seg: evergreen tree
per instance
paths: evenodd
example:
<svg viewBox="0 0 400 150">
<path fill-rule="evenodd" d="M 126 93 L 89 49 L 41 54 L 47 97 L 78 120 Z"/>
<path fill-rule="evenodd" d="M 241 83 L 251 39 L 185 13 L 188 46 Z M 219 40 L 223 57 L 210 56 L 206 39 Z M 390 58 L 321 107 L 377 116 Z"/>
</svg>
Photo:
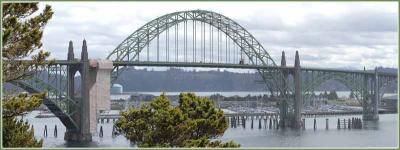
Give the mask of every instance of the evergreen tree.
<svg viewBox="0 0 400 150">
<path fill-rule="evenodd" d="M 333 97 L 334 99 L 338 99 L 339 98 L 336 92 L 337 91 L 333 91 Z"/>
<path fill-rule="evenodd" d="M 338 97 L 336 91 L 333 90 L 329 92 L 328 96 L 328 100 L 333 100 L 338 99 Z"/>
<path fill-rule="evenodd" d="M 349 96 L 350 99 L 354 99 L 355 97 L 355 95 L 352 89 Z"/>
<path fill-rule="evenodd" d="M 127 111 L 121 113 L 121 118 L 116 123 L 117 131 L 124 135 L 132 142 L 136 143 L 140 147 L 238 147 L 240 145 L 233 142 L 223 143 L 220 140 L 210 141 L 211 139 L 222 136 L 227 128 L 227 123 L 221 109 L 216 108 L 215 103 L 207 98 L 198 97 L 191 93 L 182 93 L 179 97 L 179 105 L 175 107 L 171 106 L 170 101 L 164 94 L 152 101 L 150 104 L 144 105 L 137 109 L 131 108 Z"/>
<path fill-rule="evenodd" d="M 28 123 L 14 117 L 15 118 L 3 119 L 3 146 L 6 147 L 41 147 L 42 145 L 43 140 L 37 141 L 34 137 L 34 132 L 33 125 L 31 128 Z"/>
<path fill-rule="evenodd" d="M 327 92 L 328 91 L 324 91 L 324 95 L 323 93 L 324 98 L 328 98 L 329 100 L 329 97 L 327 96 L 329 96 Z"/>
<path fill-rule="evenodd" d="M 41 40 L 43 33 L 43 29 L 54 13 L 48 4 L 41 13 L 37 15 L 33 15 L 38 9 L 38 3 L 3 3 L 2 6 L 3 10 L 2 19 L 3 26 L 2 27 L 2 55 L 3 65 L 2 63 L 3 74 L 2 83 L 28 78 L 31 72 L 44 67 L 46 58 L 49 56 L 49 53 L 41 50 L 34 54 L 42 45 Z M 2 116 L 3 124 L 3 130 L 2 134 L 3 142 L 2 141 L 3 147 L 42 147 L 42 140 L 38 141 L 35 138 L 33 134 L 33 128 L 30 128 L 27 123 L 17 118 L 17 116 L 20 116 L 32 110 L 40 105 L 45 95 L 44 93 L 37 93 L 29 95 L 24 93 L 6 93 L 3 97 L 3 112 Z M 31 61 L 18 61 L 24 59 L 31 56 Z"/>
</svg>

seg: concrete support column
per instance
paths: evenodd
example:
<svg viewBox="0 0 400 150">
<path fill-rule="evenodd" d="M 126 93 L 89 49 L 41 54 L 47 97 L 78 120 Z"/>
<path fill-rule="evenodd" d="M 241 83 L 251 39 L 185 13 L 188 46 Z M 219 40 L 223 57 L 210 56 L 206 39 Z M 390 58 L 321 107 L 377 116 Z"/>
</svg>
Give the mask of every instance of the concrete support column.
<svg viewBox="0 0 400 150">
<path fill-rule="evenodd" d="M 110 101 L 111 97 L 110 94 L 111 72 L 113 68 L 113 65 L 111 60 L 91 60 L 89 61 L 90 65 L 89 74 L 90 75 L 89 82 L 89 94 L 90 110 L 89 108 L 90 114 L 88 120 L 90 120 L 90 131 L 92 134 L 96 132 L 97 132 L 97 118 L 100 112 L 100 110 L 110 110 L 111 103 Z"/>
<path fill-rule="evenodd" d="M 379 120 L 379 106 L 380 96 L 379 91 L 380 93 L 379 88 L 379 79 L 378 70 L 379 69 L 375 68 L 374 85 L 374 96 L 372 104 L 373 102 L 373 120 Z"/>
<path fill-rule="evenodd" d="M 363 114 L 362 119 L 365 120 L 372 120 L 371 111 L 372 111 L 371 108 L 370 104 L 371 98 L 373 98 L 370 93 L 371 92 L 370 90 L 372 87 L 371 81 L 370 83 L 367 73 L 363 75 L 362 90 L 362 98 Z M 366 71 L 365 66 L 364 68 L 364 74 Z"/>
<path fill-rule="evenodd" d="M 294 122 L 293 127 L 297 129 L 301 128 L 301 114 L 303 106 L 303 103 L 301 91 L 302 91 L 301 86 L 301 76 L 300 63 L 299 54 L 297 50 L 296 53 L 295 57 L 294 76 L 295 89 L 294 108 Z"/>
</svg>

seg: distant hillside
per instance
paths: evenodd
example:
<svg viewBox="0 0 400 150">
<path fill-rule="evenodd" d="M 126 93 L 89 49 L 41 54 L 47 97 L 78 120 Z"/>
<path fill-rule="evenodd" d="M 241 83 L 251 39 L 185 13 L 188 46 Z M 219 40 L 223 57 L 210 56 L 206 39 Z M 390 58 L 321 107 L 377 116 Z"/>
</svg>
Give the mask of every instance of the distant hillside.
<svg viewBox="0 0 400 150">
<path fill-rule="evenodd" d="M 155 71 L 139 70 L 131 69 L 123 72 L 123 73 L 116 81 L 116 83 L 120 84 L 124 87 L 124 91 L 255 91 L 264 90 L 264 84 L 255 83 L 256 80 L 260 80 L 256 74 L 252 73 L 241 73 L 210 71 L 185 71 L 178 69 L 172 69 L 165 71 Z"/>
<path fill-rule="evenodd" d="M 237 73 L 225 71 L 187 71 L 172 68 L 166 71 L 158 71 L 131 69 L 124 71 L 115 82 L 123 86 L 125 92 L 138 91 L 146 91 L 151 92 L 168 91 L 172 92 L 177 91 L 205 91 L 203 92 L 212 91 L 264 91 L 266 86 L 262 83 L 258 73 Z M 349 90 L 348 88 L 339 82 L 332 80 L 323 83 L 314 90 L 321 91 L 326 91 L 333 90 L 340 91 Z M 397 73 L 397 69 L 391 68 L 379 68 L 379 72 Z M 398 85 L 393 85 L 386 90 L 392 92 L 394 92 Z M 76 89 L 80 84 L 80 78 L 78 75 L 75 80 Z M 9 90 L 12 86 L 8 84 L 4 84 L 4 90 Z M 366 70 L 371 72 L 374 70 Z"/>
<path fill-rule="evenodd" d="M 187 71 L 172 68 L 172 69 L 165 71 L 151 71 L 143 69 L 142 70 L 134 69 L 125 70 L 116 81 L 116 83 L 121 84 L 125 91 L 196 91 L 261 91 L 265 90 L 265 85 L 260 82 L 256 82 L 262 80 L 257 73 L 238 73 L 223 71 Z M 348 88 L 339 82 L 332 80 L 324 83 L 315 89 L 319 91 L 332 90 L 342 91 L 343 90 L 349 90 Z M 378 68 L 384 72 L 397 73 L 397 69 L 389 68 Z M 394 90 L 396 86 L 394 86 L 389 88 L 389 90 Z"/>
</svg>

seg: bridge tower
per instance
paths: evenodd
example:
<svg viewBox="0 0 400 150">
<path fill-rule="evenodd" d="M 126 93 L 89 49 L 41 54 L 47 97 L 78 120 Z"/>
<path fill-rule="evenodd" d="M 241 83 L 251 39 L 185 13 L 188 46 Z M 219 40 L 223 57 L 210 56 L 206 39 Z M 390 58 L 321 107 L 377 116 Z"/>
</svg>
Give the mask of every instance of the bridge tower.
<svg viewBox="0 0 400 150">
<path fill-rule="evenodd" d="M 77 128 L 75 129 L 67 129 L 67 130 L 63 138 L 67 141 L 74 141 L 83 142 L 92 140 L 92 135 L 96 133 L 97 127 L 97 116 L 101 110 L 106 110 L 110 109 L 110 85 L 111 71 L 113 67 L 111 60 L 92 60 L 88 58 L 88 53 L 87 44 L 86 40 L 83 40 L 81 55 L 81 60 L 74 59 L 73 45 L 72 41 L 69 42 L 68 53 L 68 61 L 75 61 L 80 62 L 75 65 L 69 65 L 67 69 L 68 89 L 68 94 L 71 99 L 78 103 L 79 108 L 70 107 L 70 109 L 74 109 L 77 113 L 70 117 L 76 122 Z M 80 88 L 81 86 L 80 92 L 75 92 L 75 85 L 74 81 L 76 72 L 80 72 L 81 78 Z"/>
<path fill-rule="evenodd" d="M 289 116 L 288 99 L 289 101 L 288 92 L 288 87 L 287 83 L 288 79 L 288 73 L 285 69 L 281 72 L 283 73 L 283 77 L 281 82 L 282 90 L 280 94 L 281 99 L 282 98 L 280 102 L 280 117 L 281 121 L 280 126 L 282 127 L 286 127 L 290 126 L 290 121 L 291 123 Z M 281 67 L 286 67 L 286 62 L 285 53 L 286 52 L 282 51 L 281 62 Z"/>
<path fill-rule="evenodd" d="M 380 95 L 380 89 L 379 91 L 380 86 L 378 85 L 380 85 L 379 80 L 378 69 L 379 68 L 375 67 L 375 73 L 373 78 L 374 84 L 374 90 L 373 107 L 373 115 L 372 120 L 378 120 L 379 118 L 379 111 Z"/>
<path fill-rule="evenodd" d="M 379 69 L 375 68 L 374 74 L 370 75 L 365 74 L 364 76 L 363 87 L 363 97 L 362 95 L 363 101 L 363 120 L 374 121 L 379 120 L 379 104 L 381 95 L 380 94 L 380 85 L 379 81 L 380 81 L 379 77 L 378 70 Z M 365 69 L 364 67 L 364 71 L 365 73 Z"/>
<path fill-rule="evenodd" d="M 297 50 L 296 53 L 295 57 L 294 76 L 294 84 L 295 88 L 294 99 L 294 112 L 293 127 L 297 129 L 301 128 L 301 114 L 303 106 L 302 92 L 301 85 L 301 72 L 299 54 Z"/>
<path fill-rule="evenodd" d="M 284 76 L 280 82 L 281 89 L 280 94 L 281 99 L 279 104 L 280 114 L 279 113 L 280 119 L 280 124 L 278 124 L 282 127 L 289 127 L 297 129 L 301 128 L 301 114 L 303 107 L 303 102 L 301 84 L 302 81 L 299 55 L 298 51 L 296 51 L 295 60 L 295 64 L 294 68 L 289 71 L 287 70 L 282 70 L 283 76 Z M 288 84 L 289 78 L 288 79 L 290 73 L 293 77 L 294 87 L 294 94 L 293 92 L 289 92 Z M 282 52 L 281 61 L 281 67 L 286 67 L 286 63 L 285 52 Z"/>
</svg>

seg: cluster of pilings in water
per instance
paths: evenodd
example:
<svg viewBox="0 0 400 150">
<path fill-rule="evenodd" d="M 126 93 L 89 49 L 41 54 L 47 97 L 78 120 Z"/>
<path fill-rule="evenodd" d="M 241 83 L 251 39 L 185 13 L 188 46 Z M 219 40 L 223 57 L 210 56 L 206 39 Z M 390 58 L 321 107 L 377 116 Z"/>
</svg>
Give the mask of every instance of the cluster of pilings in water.
<svg viewBox="0 0 400 150">
<path fill-rule="evenodd" d="M 226 119 L 228 123 L 231 128 L 238 128 L 238 127 L 254 129 L 254 128 L 263 129 L 279 129 L 282 123 L 279 117 L 280 116 L 261 116 L 257 117 L 253 116 L 229 116 L 231 117 L 226 117 Z M 352 118 L 342 119 L 338 119 L 337 128 L 338 129 L 362 129 L 362 119 L 360 118 L 356 118 Z M 317 119 L 315 116 L 313 119 L 313 129 L 316 130 L 317 128 Z M 306 128 L 306 123 L 305 118 L 302 119 L 301 127 L 304 131 Z M 328 130 L 329 128 L 329 119 L 325 117 L 325 129 Z M 250 123 L 247 122 L 247 120 L 250 120 Z M 257 125 L 258 122 L 258 127 Z"/>
<path fill-rule="evenodd" d="M 236 128 L 242 126 L 240 127 L 246 128 L 246 120 L 251 120 L 250 127 L 251 129 L 255 128 L 262 129 L 262 128 L 267 129 L 265 128 L 272 129 L 279 129 L 279 117 L 273 116 L 262 116 L 258 117 L 250 116 L 233 116 L 231 117 L 226 117 L 227 121 L 229 124 L 231 128 Z M 258 125 L 257 127 L 257 123 L 258 121 Z"/>
<path fill-rule="evenodd" d="M 98 123 L 101 123 L 102 124 L 106 122 L 107 123 L 109 123 L 111 120 L 113 123 L 119 119 L 117 118 L 100 118 L 99 120 L 98 118 Z"/>
<path fill-rule="evenodd" d="M 255 128 L 262 129 L 279 129 L 281 123 L 279 116 L 273 115 L 271 116 L 235 116 L 225 117 L 231 128 L 236 128 L 241 126 L 242 128 L 246 128 L 246 120 L 251 120 L 250 125 L 251 129 Z M 362 129 L 363 123 L 362 125 L 362 120 L 363 119 L 355 117 L 357 118 L 352 118 L 342 119 L 338 118 L 337 123 L 337 129 Z M 116 129 L 115 125 L 113 125 L 112 134 L 111 132 L 112 137 L 114 137 L 119 134 L 118 133 Z M 106 120 L 108 124 L 109 122 L 110 121 L 114 122 L 118 119 L 99 119 L 99 123 L 104 123 L 104 120 Z M 43 133 L 43 137 L 48 137 L 48 131 L 47 125 L 45 125 Z M 104 133 L 103 126 L 100 126 L 99 132 L 99 137 L 103 137 Z M 317 128 L 317 120 L 315 117 L 313 120 L 313 129 L 316 130 Z M 329 120 L 330 119 L 326 118 L 325 125 L 325 129 L 328 130 L 329 128 Z M 58 135 L 57 125 L 55 125 L 54 130 L 54 137 L 57 137 Z M 305 130 L 305 118 L 303 118 L 302 121 L 302 129 Z M 258 127 L 257 124 L 257 120 L 258 122 Z"/>
<path fill-rule="evenodd" d="M 43 133 L 43 137 L 46 137 L 47 139 L 48 135 L 47 125 L 45 125 Z M 57 139 L 58 135 L 57 125 L 55 125 L 53 134 L 55 138 L 56 137 Z M 33 124 L 32 127 L 33 129 Z"/>
<path fill-rule="evenodd" d="M 46 124 L 44 127 L 43 133 L 43 137 L 47 138 L 48 136 L 48 129 Z M 112 132 L 112 137 L 114 137 L 118 135 L 118 133 L 116 129 L 115 125 L 113 125 Z M 99 137 L 103 137 L 104 135 L 103 125 L 102 127 L 101 125 L 98 133 Z M 56 139 L 58 136 L 58 132 L 57 125 L 55 125 L 53 134 Z M 33 129 L 33 124 L 32 127 Z"/>
<path fill-rule="evenodd" d="M 338 118 L 337 123 L 337 129 L 362 129 L 362 119 L 360 118 L 356 118 L 352 117 L 354 118 L 342 119 Z"/>
<path fill-rule="evenodd" d="M 114 137 L 118 135 L 118 133 L 114 124 L 113 126 L 111 134 L 113 138 Z M 103 126 L 100 126 L 99 135 L 99 136 L 101 139 L 104 135 Z"/>
</svg>

